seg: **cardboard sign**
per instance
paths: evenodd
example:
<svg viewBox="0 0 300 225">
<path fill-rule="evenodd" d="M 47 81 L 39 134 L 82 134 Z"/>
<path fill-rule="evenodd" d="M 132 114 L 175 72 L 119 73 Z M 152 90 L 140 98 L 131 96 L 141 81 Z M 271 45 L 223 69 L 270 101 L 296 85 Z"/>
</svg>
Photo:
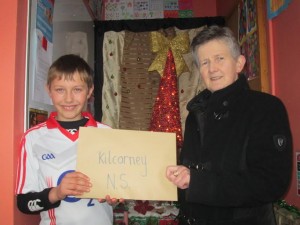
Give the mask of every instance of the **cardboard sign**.
<svg viewBox="0 0 300 225">
<path fill-rule="evenodd" d="M 141 200 L 177 201 L 177 187 L 167 180 L 166 176 L 166 167 L 169 165 L 176 165 L 176 138 L 175 133 L 170 133 L 143 131 L 124 130 L 112 129 L 103 129 L 87 127 L 80 127 L 78 145 L 77 170 L 89 176 L 93 185 L 90 192 L 83 195 L 82 198 L 103 198 L 107 195 L 118 198 Z"/>
</svg>

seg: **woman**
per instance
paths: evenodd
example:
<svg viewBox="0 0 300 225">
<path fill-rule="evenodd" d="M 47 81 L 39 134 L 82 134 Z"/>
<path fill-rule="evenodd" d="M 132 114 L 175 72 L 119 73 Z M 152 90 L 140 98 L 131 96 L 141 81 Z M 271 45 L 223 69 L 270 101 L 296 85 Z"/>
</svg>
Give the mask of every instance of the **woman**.
<svg viewBox="0 0 300 225">
<path fill-rule="evenodd" d="M 205 85 L 206 89 L 193 98 L 187 105 L 189 113 L 187 118 L 183 146 L 180 157 L 182 165 L 167 167 L 166 177 L 179 188 L 180 214 L 180 225 L 192 224 L 196 225 L 276 225 L 272 203 L 282 197 L 289 185 L 292 166 L 292 140 L 287 113 L 283 104 L 277 97 L 268 94 L 250 90 L 246 79 L 243 75 L 239 75 L 245 64 L 246 59 L 240 52 L 239 46 L 231 31 L 225 27 L 212 26 L 204 29 L 194 38 L 191 45 L 195 61 Z"/>
</svg>

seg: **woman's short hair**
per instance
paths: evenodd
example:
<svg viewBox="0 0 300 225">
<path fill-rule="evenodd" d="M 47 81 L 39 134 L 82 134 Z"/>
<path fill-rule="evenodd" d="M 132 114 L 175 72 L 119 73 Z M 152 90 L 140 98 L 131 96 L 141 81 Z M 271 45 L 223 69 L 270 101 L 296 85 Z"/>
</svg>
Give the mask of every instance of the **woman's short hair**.
<svg viewBox="0 0 300 225">
<path fill-rule="evenodd" d="M 197 34 L 193 39 L 191 44 L 191 48 L 194 60 L 197 66 L 199 67 L 199 60 L 197 54 L 198 48 L 202 45 L 203 45 L 210 41 L 215 40 L 219 40 L 225 42 L 228 46 L 230 50 L 233 57 L 233 58 L 237 59 L 240 54 L 241 54 L 240 47 L 232 31 L 227 27 L 223 27 L 215 25 L 207 27 L 206 27 Z"/>
</svg>

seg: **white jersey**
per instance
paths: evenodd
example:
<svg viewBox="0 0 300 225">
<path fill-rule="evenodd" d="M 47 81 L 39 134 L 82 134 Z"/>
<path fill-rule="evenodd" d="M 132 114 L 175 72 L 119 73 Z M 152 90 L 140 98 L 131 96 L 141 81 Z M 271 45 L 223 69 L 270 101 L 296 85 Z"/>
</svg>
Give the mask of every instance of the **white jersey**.
<svg viewBox="0 0 300 225">
<path fill-rule="evenodd" d="M 47 121 L 32 128 L 27 131 L 22 138 L 20 155 L 19 159 L 17 179 L 16 194 L 25 194 L 31 192 L 40 192 L 47 188 L 56 186 L 60 183 L 63 176 L 67 173 L 75 170 L 76 165 L 78 132 L 72 134 L 60 126 L 58 122 L 55 120 L 56 112 L 52 113 Z M 80 199 L 69 196 L 61 201 L 60 206 L 40 213 L 41 217 L 40 225 L 109 225 L 113 223 L 113 216 L 112 207 L 106 203 L 101 203 L 96 199 Z M 90 126 L 102 128 L 110 128 L 100 123 L 95 121 L 89 113 L 82 113 L 83 116 L 90 118 L 85 126 Z"/>
</svg>

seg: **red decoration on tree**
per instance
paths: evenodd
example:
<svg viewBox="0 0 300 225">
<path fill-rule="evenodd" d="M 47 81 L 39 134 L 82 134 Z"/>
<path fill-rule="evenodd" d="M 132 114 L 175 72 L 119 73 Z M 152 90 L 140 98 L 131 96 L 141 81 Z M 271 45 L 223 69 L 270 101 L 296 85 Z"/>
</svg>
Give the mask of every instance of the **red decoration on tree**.
<svg viewBox="0 0 300 225">
<path fill-rule="evenodd" d="M 172 52 L 169 48 L 167 58 L 166 65 L 164 69 L 164 74 L 161 79 L 158 93 L 153 110 L 149 130 L 151 131 L 168 132 L 172 132 L 176 133 L 177 148 L 182 147 L 182 133 L 180 117 L 178 92 L 177 85 L 177 78 L 176 69 Z"/>
</svg>

